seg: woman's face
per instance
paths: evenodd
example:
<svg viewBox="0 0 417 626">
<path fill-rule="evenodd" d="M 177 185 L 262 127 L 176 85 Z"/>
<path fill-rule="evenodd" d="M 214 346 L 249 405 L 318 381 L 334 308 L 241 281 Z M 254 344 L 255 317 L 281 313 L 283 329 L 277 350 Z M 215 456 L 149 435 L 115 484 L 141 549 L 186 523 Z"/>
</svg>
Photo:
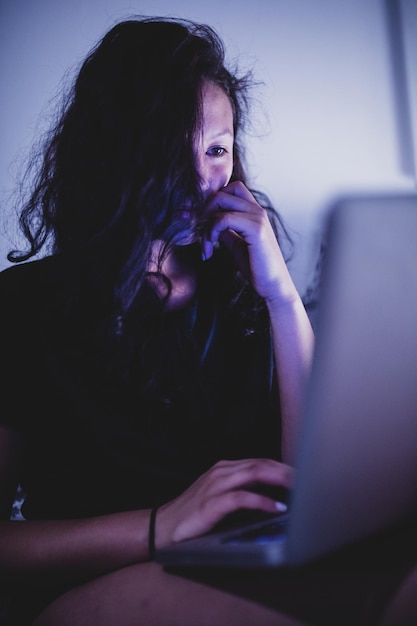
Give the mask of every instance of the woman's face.
<svg viewBox="0 0 417 626">
<path fill-rule="evenodd" d="M 233 149 L 234 145 L 233 112 L 230 100 L 221 88 L 208 80 L 203 86 L 202 97 L 202 121 L 200 129 L 194 140 L 195 165 L 201 180 L 201 191 L 205 202 L 230 181 L 233 169 Z M 169 256 L 163 263 L 162 270 L 170 279 L 173 285 L 173 293 L 169 300 L 177 299 L 175 306 L 181 306 L 193 295 L 195 287 L 186 282 L 184 287 L 179 279 L 183 271 L 183 267 L 176 262 L 177 258 L 175 254 Z M 178 253 L 178 246 L 183 247 L 197 242 L 199 238 L 194 227 L 195 219 L 192 208 L 187 206 L 182 206 L 176 214 L 181 233 L 173 237 L 173 242 Z M 156 240 L 153 244 L 151 260 L 148 268 L 149 272 L 160 272 L 158 261 L 160 252 L 164 245 L 163 240 Z M 165 297 L 164 286 L 155 282 L 154 287 L 161 296 Z"/>
<path fill-rule="evenodd" d="M 222 89 L 213 83 L 206 81 L 203 87 L 202 98 L 202 124 L 200 134 L 196 137 L 194 147 L 195 151 L 196 167 L 201 179 L 201 190 L 206 200 L 229 182 L 233 168 L 233 146 L 234 142 L 233 121 L 233 113 L 230 101 Z"/>
<path fill-rule="evenodd" d="M 200 130 L 194 141 L 194 151 L 196 168 L 201 180 L 201 191 L 205 202 L 220 189 L 227 185 L 231 177 L 233 169 L 233 148 L 234 144 L 233 113 L 230 101 L 222 89 L 212 82 L 206 81 L 203 86 L 202 97 L 202 121 Z M 177 215 L 184 228 L 180 237 L 175 240 L 176 245 L 186 245 L 195 241 L 195 233 L 191 234 L 192 230 L 193 212 L 188 206 L 181 207 Z"/>
</svg>

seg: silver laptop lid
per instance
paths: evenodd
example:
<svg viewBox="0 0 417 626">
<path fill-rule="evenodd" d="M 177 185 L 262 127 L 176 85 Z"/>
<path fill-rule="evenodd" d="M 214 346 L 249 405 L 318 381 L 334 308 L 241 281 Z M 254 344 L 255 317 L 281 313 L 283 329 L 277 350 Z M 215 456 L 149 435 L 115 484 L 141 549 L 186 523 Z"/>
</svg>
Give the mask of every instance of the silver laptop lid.
<svg viewBox="0 0 417 626">
<path fill-rule="evenodd" d="M 291 563 L 300 563 L 386 527 L 416 509 L 417 497 L 417 196 L 387 196 L 349 198 L 339 201 L 329 214 L 327 250 L 324 263 L 323 283 L 317 322 L 317 347 L 303 416 L 300 443 L 296 462 L 298 479 L 292 503 L 288 543 L 288 558 Z"/>
</svg>

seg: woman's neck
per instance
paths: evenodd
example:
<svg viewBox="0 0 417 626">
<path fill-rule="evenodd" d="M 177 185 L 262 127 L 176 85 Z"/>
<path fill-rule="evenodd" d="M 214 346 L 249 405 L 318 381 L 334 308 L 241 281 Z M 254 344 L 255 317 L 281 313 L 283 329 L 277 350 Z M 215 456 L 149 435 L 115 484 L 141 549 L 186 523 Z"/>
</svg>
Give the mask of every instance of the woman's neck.
<svg viewBox="0 0 417 626">
<path fill-rule="evenodd" d="M 148 277 L 148 281 L 155 291 L 158 296 L 162 299 L 166 299 L 166 306 L 167 310 L 175 310 L 185 308 L 191 304 L 195 297 L 197 285 L 197 271 L 195 265 L 191 262 L 193 255 L 189 255 L 187 251 L 182 247 L 173 248 L 162 261 L 162 264 L 158 265 L 158 256 L 163 244 L 162 242 L 156 241 L 153 248 L 151 261 L 148 270 L 150 273 Z"/>
</svg>

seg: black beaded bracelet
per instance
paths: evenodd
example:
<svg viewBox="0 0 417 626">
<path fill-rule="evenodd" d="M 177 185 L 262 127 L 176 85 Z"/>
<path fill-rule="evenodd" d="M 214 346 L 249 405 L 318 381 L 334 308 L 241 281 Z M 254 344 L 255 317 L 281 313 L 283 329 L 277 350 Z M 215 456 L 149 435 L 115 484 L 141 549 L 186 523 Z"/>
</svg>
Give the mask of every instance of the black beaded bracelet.
<svg viewBox="0 0 417 626">
<path fill-rule="evenodd" d="M 156 515 L 159 507 L 157 506 L 151 510 L 149 524 L 149 543 L 148 541 L 149 549 L 149 556 L 150 560 L 154 560 L 155 550 L 155 525 Z"/>
</svg>

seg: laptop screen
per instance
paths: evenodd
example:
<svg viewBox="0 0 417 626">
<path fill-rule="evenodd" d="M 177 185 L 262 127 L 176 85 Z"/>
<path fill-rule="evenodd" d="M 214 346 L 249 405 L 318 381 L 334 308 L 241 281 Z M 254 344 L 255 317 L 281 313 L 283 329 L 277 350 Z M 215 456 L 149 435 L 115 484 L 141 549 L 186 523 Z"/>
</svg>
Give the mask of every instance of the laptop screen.
<svg viewBox="0 0 417 626">
<path fill-rule="evenodd" d="M 417 498 L 417 196 L 382 195 L 347 198 L 339 201 L 330 212 L 328 226 L 328 246 L 324 260 L 322 287 L 317 320 L 317 340 L 312 375 L 302 418 L 302 434 L 297 460 L 297 482 L 292 503 L 288 550 L 290 560 L 296 562 L 346 544 L 395 522 L 416 508 Z"/>
</svg>

